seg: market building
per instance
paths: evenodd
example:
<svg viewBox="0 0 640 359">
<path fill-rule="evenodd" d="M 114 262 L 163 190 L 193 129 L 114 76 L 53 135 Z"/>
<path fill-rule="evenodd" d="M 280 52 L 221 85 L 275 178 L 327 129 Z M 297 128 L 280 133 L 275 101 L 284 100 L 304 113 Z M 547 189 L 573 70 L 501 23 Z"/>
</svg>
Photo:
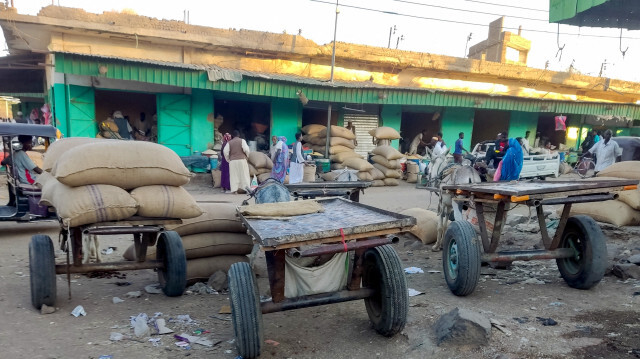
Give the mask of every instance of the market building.
<svg viewBox="0 0 640 359">
<path fill-rule="evenodd" d="M 465 148 L 483 140 L 494 140 L 497 133 L 507 131 L 512 138 L 540 132 L 555 143 L 575 147 L 590 127 L 609 127 L 624 135 L 640 135 L 640 127 L 634 127 L 640 117 L 640 83 L 525 67 L 527 46 L 517 35 L 501 36 L 500 58 L 509 53 L 509 43 L 517 40 L 521 45 L 517 61 L 495 62 L 485 58 L 469 59 L 343 43 L 337 43 L 334 80 L 330 83 L 332 44 L 319 45 L 298 35 L 277 34 L 243 30 L 225 30 L 114 12 L 91 14 L 79 9 L 47 6 L 37 16 L 21 15 L 13 8 L 1 8 L 0 21 L 10 52 L 0 65 L 0 95 L 22 98 L 20 109 L 25 113 L 46 103 L 51 106 L 56 125 L 65 136 L 97 136 L 100 122 L 118 110 L 135 122 L 142 116 L 152 122 L 158 141 L 183 156 L 212 147 L 216 134 L 238 130 L 258 147 L 268 146 L 270 135 L 286 136 L 290 141 L 302 126 L 313 123 L 327 124 L 329 104 L 333 108 L 332 123 L 340 125 L 352 120 L 358 131 L 359 151 L 368 151 L 368 129 L 381 125 L 398 129 L 406 142 L 394 142 L 404 150 L 415 134 L 425 129 L 430 135 L 442 131 L 448 143 L 453 143 L 460 132 L 466 132 Z M 567 131 L 556 131 L 554 118 L 561 115 L 567 117 Z M 18 77 L 20 86 L 6 79 Z"/>
</svg>

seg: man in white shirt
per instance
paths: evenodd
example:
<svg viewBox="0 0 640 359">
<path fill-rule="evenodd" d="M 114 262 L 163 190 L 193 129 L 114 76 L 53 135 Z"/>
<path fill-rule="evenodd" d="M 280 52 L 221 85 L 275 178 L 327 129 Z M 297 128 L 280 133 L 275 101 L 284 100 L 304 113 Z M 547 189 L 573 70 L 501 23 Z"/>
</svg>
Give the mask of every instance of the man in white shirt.
<svg viewBox="0 0 640 359">
<path fill-rule="evenodd" d="M 433 147 L 432 154 L 432 158 L 434 158 L 443 154 L 447 149 L 442 140 L 441 142 L 438 137 L 433 137 L 432 139 Z"/>
<path fill-rule="evenodd" d="M 614 163 L 621 161 L 622 150 L 617 143 L 613 140 L 611 140 L 612 134 L 611 130 L 606 130 L 603 136 L 604 140 L 597 142 L 594 146 L 590 148 L 588 152 L 596 155 L 596 159 L 595 172 L 597 173 L 603 170 Z"/>
</svg>

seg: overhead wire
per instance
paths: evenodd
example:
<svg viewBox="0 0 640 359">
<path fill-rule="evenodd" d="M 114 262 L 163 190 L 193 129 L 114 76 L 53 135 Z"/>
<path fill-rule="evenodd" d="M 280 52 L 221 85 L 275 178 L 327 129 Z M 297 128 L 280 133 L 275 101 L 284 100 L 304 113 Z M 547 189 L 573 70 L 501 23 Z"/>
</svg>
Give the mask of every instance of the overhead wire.
<svg viewBox="0 0 640 359">
<path fill-rule="evenodd" d="M 428 4 L 414 1 L 404 0 L 392 0 L 392 1 L 409 4 L 422 6 L 442 9 L 456 11 L 460 11 L 470 13 L 474 13 L 488 15 L 503 16 L 507 16 L 515 19 L 519 19 L 535 21 L 539 21 L 548 22 L 548 19 L 539 19 L 534 18 L 511 15 L 500 14 L 474 10 L 455 8 L 444 6 Z"/>
<path fill-rule="evenodd" d="M 523 7 L 518 6 L 509 4 L 497 4 L 485 1 L 475 0 L 460 0 L 462 1 L 476 3 L 484 4 L 488 5 L 499 6 L 518 9 L 533 11 L 545 12 L 549 11 L 545 9 L 539 9 Z"/>
<path fill-rule="evenodd" d="M 341 3 L 340 6 L 346 8 L 350 8 L 367 11 L 412 18 L 442 22 L 485 27 L 489 27 L 489 24 L 469 22 L 465 21 L 445 19 L 439 18 L 422 16 L 397 12 L 393 11 L 383 10 Z M 608 38 L 617 39 L 621 38 L 633 40 L 640 40 L 638 37 L 630 37 L 626 36 L 624 37 L 605 35 L 586 34 L 561 32 L 546 30 L 527 28 L 503 27 L 506 30 L 520 30 L 539 33 L 551 34 L 555 35 L 559 34 L 571 36 L 589 37 L 596 38 Z M 332 5 L 335 6 L 335 2 L 326 0 L 308 0 L 314 2 Z"/>
</svg>

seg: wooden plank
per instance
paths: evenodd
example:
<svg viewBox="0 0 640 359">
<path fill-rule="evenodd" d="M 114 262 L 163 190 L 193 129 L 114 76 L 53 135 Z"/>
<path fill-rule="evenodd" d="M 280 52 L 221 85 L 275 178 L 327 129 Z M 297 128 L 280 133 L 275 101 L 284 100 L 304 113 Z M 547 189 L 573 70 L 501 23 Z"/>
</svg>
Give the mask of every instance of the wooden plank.
<svg viewBox="0 0 640 359">
<path fill-rule="evenodd" d="M 83 229 L 87 228 L 102 227 L 111 227 L 116 226 L 120 227 L 127 226 L 139 226 L 162 225 L 173 225 L 182 224 L 182 219 L 163 218 L 137 217 L 131 217 L 122 221 L 103 222 L 92 224 L 82 226 Z"/>
<path fill-rule="evenodd" d="M 336 237 L 332 237 L 316 239 L 304 241 L 278 243 L 262 244 L 254 238 L 255 242 L 261 245 L 261 249 L 266 252 L 270 251 L 293 248 L 302 246 L 332 243 L 337 243 L 343 241 L 341 236 Z M 412 228 L 410 226 L 405 228 L 392 228 L 378 231 L 374 231 L 360 234 L 345 235 L 345 241 L 360 239 L 371 237 L 402 233 L 407 232 Z"/>
<path fill-rule="evenodd" d="M 563 192 L 569 192 L 593 189 L 601 189 L 602 192 L 610 192 L 615 190 L 612 188 L 621 188 L 628 185 L 637 185 L 639 180 L 609 180 L 607 181 L 542 181 L 520 182 L 502 182 L 486 183 L 463 185 L 449 185 L 443 186 L 443 189 L 452 190 L 463 190 L 478 194 L 484 193 L 489 194 L 500 194 L 510 196 L 518 196 L 540 194 L 545 194 Z"/>
</svg>

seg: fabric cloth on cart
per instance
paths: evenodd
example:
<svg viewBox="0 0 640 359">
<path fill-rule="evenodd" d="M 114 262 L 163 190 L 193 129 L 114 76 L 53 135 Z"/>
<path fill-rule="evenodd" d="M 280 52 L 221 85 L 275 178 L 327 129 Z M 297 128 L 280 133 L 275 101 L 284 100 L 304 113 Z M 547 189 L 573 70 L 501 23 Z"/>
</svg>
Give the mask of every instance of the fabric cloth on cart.
<svg viewBox="0 0 640 359">
<path fill-rule="evenodd" d="M 242 206 L 237 209 L 239 213 L 246 216 L 271 217 L 283 217 L 296 216 L 324 212 L 324 207 L 316 201 L 312 200 L 306 200 L 302 201 L 273 203 L 266 203 Z"/>
<path fill-rule="evenodd" d="M 331 260 L 320 266 L 312 267 L 305 267 L 301 262 L 309 258 L 302 258 L 296 259 L 285 256 L 285 297 L 292 298 L 308 295 L 338 291 L 346 287 L 349 264 L 349 259 L 348 252 L 336 253 Z"/>
</svg>

